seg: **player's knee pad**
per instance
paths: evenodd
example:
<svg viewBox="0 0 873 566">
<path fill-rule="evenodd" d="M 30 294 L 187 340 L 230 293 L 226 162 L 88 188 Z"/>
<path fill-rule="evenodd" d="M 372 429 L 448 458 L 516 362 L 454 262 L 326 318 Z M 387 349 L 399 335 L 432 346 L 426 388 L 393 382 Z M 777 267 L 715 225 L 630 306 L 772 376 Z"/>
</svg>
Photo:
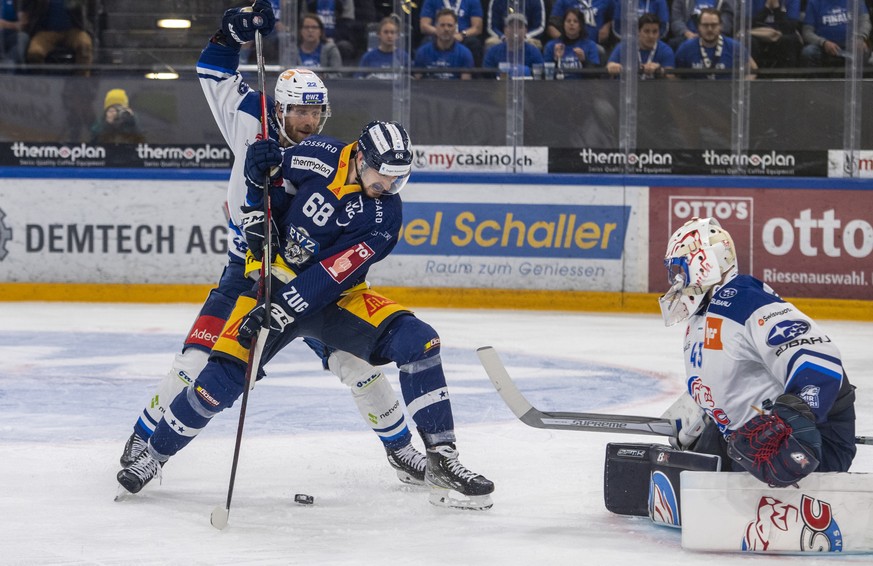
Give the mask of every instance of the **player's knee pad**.
<svg viewBox="0 0 873 566">
<path fill-rule="evenodd" d="M 217 289 L 213 289 L 210 293 L 199 314 L 189 332 L 184 345 L 184 349 L 198 349 L 208 353 L 215 344 L 236 302 L 236 296 L 232 297 L 222 293 Z"/>
<path fill-rule="evenodd" d="M 391 355 L 390 357 L 399 367 L 431 358 L 438 358 L 440 350 L 440 338 L 437 332 L 431 326 L 412 315 L 398 317 L 388 329 L 392 340 L 389 349 Z"/>
</svg>

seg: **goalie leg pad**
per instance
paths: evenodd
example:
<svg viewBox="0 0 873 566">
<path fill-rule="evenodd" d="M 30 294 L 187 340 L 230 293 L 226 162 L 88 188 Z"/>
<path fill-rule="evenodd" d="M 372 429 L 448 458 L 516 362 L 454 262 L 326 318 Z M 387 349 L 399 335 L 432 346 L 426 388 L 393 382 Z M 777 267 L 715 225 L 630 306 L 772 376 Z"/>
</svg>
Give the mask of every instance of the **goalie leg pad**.
<svg viewBox="0 0 873 566">
<path fill-rule="evenodd" d="M 406 423 L 401 404 L 394 390 L 380 369 L 374 367 L 368 363 L 346 352 L 334 351 L 328 358 L 329 369 L 340 378 L 341 382 L 350 387 L 353 397 L 360 413 L 388 449 L 396 449 L 407 445 L 411 440 L 411 434 Z"/>
<path fill-rule="evenodd" d="M 617 514 L 639 516 L 649 516 L 653 521 L 677 526 L 681 523 L 679 515 L 680 504 L 679 497 L 680 490 L 679 477 L 682 470 L 715 471 L 720 470 L 720 457 L 681 451 L 660 444 L 610 443 L 606 447 L 606 459 L 604 477 L 604 499 L 607 510 Z"/>
</svg>

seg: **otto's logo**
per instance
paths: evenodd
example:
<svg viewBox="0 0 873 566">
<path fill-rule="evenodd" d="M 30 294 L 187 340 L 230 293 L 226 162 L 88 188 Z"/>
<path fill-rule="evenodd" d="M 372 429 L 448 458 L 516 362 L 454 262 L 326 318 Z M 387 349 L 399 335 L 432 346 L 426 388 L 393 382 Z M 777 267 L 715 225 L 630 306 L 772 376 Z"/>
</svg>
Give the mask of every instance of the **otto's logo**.
<svg viewBox="0 0 873 566">
<path fill-rule="evenodd" d="M 742 551 L 795 551 L 818 552 L 841 552 L 843 547 L 842 535 L 839 526 L 834 519 L 831 504 L 802 494 L 799 508 L 768 496 L 761 497 L 758 505 L 756 518 L 747 525 L 742 542 Z"/>
<path fill-rule="evenodd" d="M 809 323 L 799 320 L 788 320 L 779 322 L 772 328 L 767 337 L 767 344 L 773 347 L 779 346 L 800 336 L 807 333 L 810 329 Z"/>
</svg>

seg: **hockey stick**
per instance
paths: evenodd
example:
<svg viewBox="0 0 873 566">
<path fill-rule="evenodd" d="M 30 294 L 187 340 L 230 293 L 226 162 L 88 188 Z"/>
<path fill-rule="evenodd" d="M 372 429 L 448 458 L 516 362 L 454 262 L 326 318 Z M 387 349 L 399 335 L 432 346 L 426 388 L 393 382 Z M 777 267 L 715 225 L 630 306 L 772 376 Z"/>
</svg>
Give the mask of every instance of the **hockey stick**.
<svg viewBox="0 0 873 566">
<path fill-rule="evenodd" d="M 676 425 L 672 420 L 638 416 L 569 412 L 543 412 L 532 406 L 520 391 L 512 380 L 494 348 L 489 345 L 478 349 L 477 354 L 491 381 L 502 398 L 517 417 L 526 424 L 535 428 L 635 434 L 665 436 L 676 436 Z M 855 444 L 873 445 L 873 436 L 855 436 Z"/>
<path fill-rule="evenodd" d="M 240 451 L 249 391 L 260 367 L 261 359 L 266 341 L 269 334 L 271 315 L 271 207 L 269 190 L 270 186 L 270 175 L 269 170 L 265 177 L 263 188 L 264 224 L 265 237 L 263 255 L 260 270 L 260 277 L 257 294 L 257 302 L 263 299 L 265 307 L 265 317 L 250 351 L 246 371 L 231 471 L 225 506 L 217 506 L 211 513 L 210 519 L 211 525 L 220 530 L 227 527 Z M 265 85 L 265 71 L 261 31 L 255 33 L 255 42 L 261 110 L 261 131 L 262 139 L 268 139 L 267 111 Z"/>
<path fill-rule="evenodd" d="M 589 413 L 565 412 L 543 412 L 532 406 L 519 390 L 512 380 L 494 348 L 489 346 L 478 348 L 477 354 L 491 381 L 502 398 L 516 416 L 524 423 L 535 428 L 572 430 L 594 432 L 605 432 L 665 436 L 675 436 L 676 428 L 671 420 L 648 417 Z"/>
</svg>

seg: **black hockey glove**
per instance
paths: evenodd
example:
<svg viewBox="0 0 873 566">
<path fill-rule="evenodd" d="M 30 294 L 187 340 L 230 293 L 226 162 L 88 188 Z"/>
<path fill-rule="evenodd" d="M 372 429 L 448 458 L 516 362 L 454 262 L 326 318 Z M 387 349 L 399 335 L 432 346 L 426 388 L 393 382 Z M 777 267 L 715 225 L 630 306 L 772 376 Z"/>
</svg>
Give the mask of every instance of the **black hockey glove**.
<svg viewBox="0 0 873 566">
<path fill-rule="evenodd" d="M 241 209 L 242 213 L 241 220 L 241 228 L 246 242 L 254 258 L 258 261 L 262 261 L 264 253 L 265 233 L 265 217 L 264 210 L 260 207 L 253 207 L 243 206 Z M 278 230 L 275 220 L 271 218 L 271 227 L 270 232 L 272 249 L 277 250 L 279 245 Z"/>
<path fill-rule="evenodd" d="M 243 318 L 238 331 L 238 341 L 245 349 L 250 349 L 254 340 L 264 323 L 266 315 L 266 309 L 264 304 L 260 303 L 247 314 Z M 276 334 L 281 334 L 288 325 L 294 322 L 294 317 L 289 315 L 279 304 L 271 301 L 271 315 L 269 323 L 269 331 L 271 335 Z"/>
<path fill-rule="evenodd" d="M 792 434 L 794 429 L 779 414 L 788 414 L 800 428 L 798 434 L 809 436 L 808 425 L 810 421 L 786 404 L 781 404 L 780 409 L 775 406 L 773 413 L 755 416 L 729 437 L 727 451 L 730 458 L 760 480 L 773 487 L 785 487 L 793 485 L 817 469 L 819 465 L 819 456 L 814 447 L 802 442 Z"/>
<path fill-rule="evenodd" d="M 222 19 L 221 28 L 225 38 L 231 39 L 239 45 L 254 40 L 256 31 L 260 31 L 264 35 L 271 33 L 275 24 L 275 16 L 273 12 L 271 3 L 267 0 L 256 0 L 251 7 L 233 8 L 225 11 Z"/>
<path fill-rule="evenodd" d="M 283 156 L 279 143 L 272 139 L 254 141 L 247 149 L 244 167 L 244 172 L 247 184 L 249 201 L 254 203 L 262 202 L 263 195 L 262 190 L 267 173 L 269 172 L 271 183 L 281 177 L 281 167 Z"/>
</svg>

